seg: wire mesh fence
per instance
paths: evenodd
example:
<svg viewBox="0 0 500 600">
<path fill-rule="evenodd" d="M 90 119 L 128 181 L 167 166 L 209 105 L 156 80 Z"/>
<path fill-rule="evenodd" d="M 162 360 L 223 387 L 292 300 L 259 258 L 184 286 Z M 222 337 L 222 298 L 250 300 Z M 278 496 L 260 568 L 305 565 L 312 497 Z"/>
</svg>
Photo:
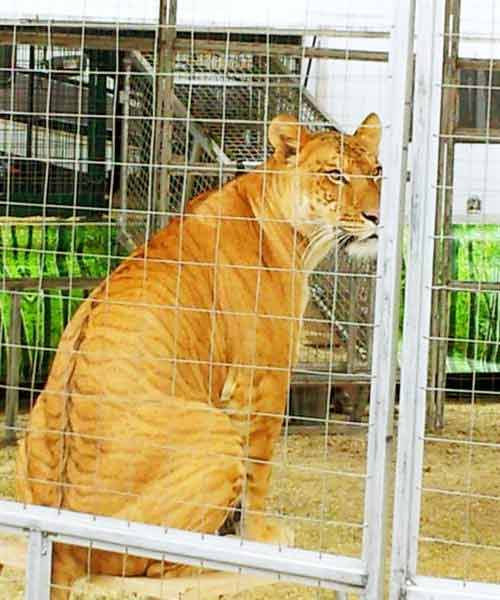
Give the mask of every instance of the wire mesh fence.
<svg viewBox="0 0 500 600">
<path fill-rule="evenodd" d="M 498 103 L 495 98 L 495 75 L 498 65 L 499 15 L 494 3 L 481 2 L 481 13 L 473 16 L 477 6 L 470 2 L 447 1 L 434 8 L 434 15 L 422 16 L 419 31 L 431 53 L 417 54 L 417 76 L 426 78 L 416 110 L 432 107 L 414 133 L 421 144 L 427 143 L 427 168 L 427 180 L 416 183 L 420 207 L 414 202 L 412 218 L 417 230 L 409 258 L 407 303 L 416 302 L 408 308 L 403 356 L 416 352 L 407 365 L 403 359 L 401 432 L 399 468 L 407 457 L 415 478 L 407 489 L 404 475 L 398 469 L 396 519 L 408 521 L 395 536 L 394 573 L 403 561 L 406 583 L 393 584 L 393 598 L 399 598 L 403 588 L 409 597 L 436 598 L 460 597 L 467 598 L 500 598 L 500 552 L 493 525 L 500 514 L 499 482 L 497 465 L 498 443 L 498 359 L 499 333 L 497 308 L 500 247 L 498 213 L 489 199 L 498 188 L 498 177 L 492 165 L 497 152 L 494 126 Z M 409 554 L 401 561 L 401 552 L 405 546 Z M 423 15 L 431 7 L 422 5 Z M 409 443 L 416 445 L 407 455 Z M 417 262 L 428 265 L 420 270 Z M 415 158 L 414 169 L 420 168 Z"/>
<path fill-rule="evenodd" d="M 139 528 L 137 536 L 154 536 L 140 548 L 95 537 L 81 549 L 81 521 L 56 537 L 30 535 L 26 594 L 52 573 L 51 597 L 64 599 L 77 579 L 114 575 L 114 589 L 131 590 L 125 576 L 136 575 L 142 592 L 166 598 L 182 585 L 193 585 L 192 597 L 202 597 L 211 580 L 205 569 L 256 564 L 252 540 L 271 543 L 266 576 L 312 585 L 301 597 L 334 597 L 329 589 L 360 591 L 365 585 L 363 559 L 375 530 L 365 515 L 366 488 L 381 477 L 385 460 L 370 467 L 367 461 L 370 431 L 365 410 L 371 377 L 375 255 L 382 173 L 378 157 L 382 127 L 377 115 L 345 123 L 347 134 L 310 93 L 324 77 L 304 53 L 317 50 L 320 38 L 302 34 L 180 31 L 172 71 L 160 71 L 161 28 L 136 27 L 124 29 L 51 23 L 37 27 L 3 24 L 0 35 L 11 50 L 2 55 L 1 127 L 3 236 L 2 241 L 2 387 L 6 397 L 5 432 L 9 441 L 20 439 L 18 459 L 9 445 L 1 452 L 6 475 L 3 498 L 165 527 L 174 542 Z M 197 532 L 194 555 L 158 549 L 181 539 L 178 529 Z M 363 409 L 346 413 L 342 400 L 362 386 Z M 1 582 L 8 594 L 21 590 L 21 580 L 9 570 Z M 226 584 L 243 590 L 254 580 L 242 574 Z M 43 530 L 53 513 L 30 511 Z M 347 253 L 350 246 L 372 257 L 361 263 Z M 295 377 L 310 393 L 288 391 Z M 120 524 L 100 522 L 100 528 L 110 527 L 120 542 Z M 24 511 L 8 516 L 20 528 Z M 10 565 L 20 546 L 1 558 Z M 170 103 L 159 97 L 166 88 L 173 90 Z M 216 580 L 220 595 L 226 583 Z M 230 549 L 231 561 L 220 559 Z M 306 146 L 316 159 L 307 159 Z"/>
<path fill-rule="evenodd" d="M 374 600 L 382 599 L 385 513 L 400 322 L 399 254 L 403 189 L 410 103 L 413 2 L 407 1 L 379 28 L 356 25 L 374 16 L 362 6 L 331 28 L 208 28 L 74 22 L 0 23 L 0 206 L 1 213 L 0 390 L 5 399 L 4 432 L 10 444 L 0 450 L 1 498 L 40 506 L 29 508 L 0 500 L 1 527 L 29 531 L 28 542 L 10 539 L 0 544 L 0 562 L 9 565 L 0 579 L 0 595 L 38 597 L 40 580 L 51 585 L 52 600 L 75 594 L 201 598 L 230 593 L 242 598 L 346 598 L 348 593 Z M 436 206 L 424 204 L 427 248 L 415 246 L 419 209 L 413 206 L 408 257 L 404 265 L 406 331 L 419 333 L 414 342 L 402 341 L 401 460 L 409 456 L 411 501 L 400 510 L 408 537 L 402 580 L 392 576 L 394 598 L 454 589 L 452 579 L 474 598 L 484 592 L 469 585 L 498 584 L 498 542 L 493 531 L 498 507 L 497 375 L 499 359 L 498 246 L 494 178 L 498 15 L 488 2 L 489 31 L 475 32 L 467 2 L 446 1 L 443 30 L 435 29 L 431 45 L 416 44 L 416 70 L 432 90 L 430 137 L 418 117 L 412 126 L 414 197 L 436 199 Z M 421 66 L 423 55 L 443 42 L 444 59 L 435 63 L 431 83 Z M 429 24 L 436 28 L 441 2 L 428 13 Z M 463 164 L 477 166 L 477 175 L 463 179 Z M 15 570 L 27 551 L 27 579 Z M 419 163 L 418 149 L 428 142 L 433 151 Z M 482 55 L 471 57 L 470 43 L 479 39 Z M 425 88 L 415 88 L 417 118 Z M 395 537 L 395 554 L 407 543 Z"/>
<path fill-rule="evenodd" d="M 100 192 L 92 194 L 93 210 L 84 210 L 83 218 L 102 221 L 108 208 L 120 224 L 118 239 L 128 249 L 144 242 L 157 225 L 158 208 L 153 201 L 158 171 L 151 162 L 154 126 L 154 53 L 132 52 L 129 57 L 113 58 L 114 51 L 94 51 L 94 72 L 82 36 L 79 51 L 40 46 L 30 50 L 25 45 L 8 56 L 12 64 L 4 67 L 5 72 L 26 70 L 21 73 L 27 81 L 42 76 L 51 82 L 48 126 L 43 130 L 47 139 L 43 146 L 33 144 L 33 120 L 43 118 L 42 111 L 10 103 L 8 85 L 4 91 L 4 147 L 12 150 L 4 183 L 6 202 L 2 205 L 12 214 L 31 212 L 81 215 L 81 207 L 86 204 L 81 184 L 91 167 L 99 177 Z M 191 197 L 222 185 L 235 175 L 258 165 L 272 150 L 266 141 L 265 118 L 287 110 L 315 129 L 323 126 L 338 129 L 301 84 L 301 61 L 303 50 L 298 36 L 275 36 L 269 42 L 292 45 L 293 56 L 243 54 L 239 46 L 242 36 L 228 33 L 224 36 L 236 45 L 235 53 L 207 52 L 177 53 L 175 67 L 175 113 L 172 132 L 172 157 L 168 213 L 177 214 Z M 343 342 L 334 368 L 362 374 L 365 380 L 369 370 L 370 334 L 369 300 L 373 298 L 374 282 L 373 277 L 350 279 L 349 272 L 374 274 L 374 262 L 357 265 L 340 249 L 314 277 L 312 314 L 302 347 L 301 366 L 305 369 L 328 370 L 329 327 L 334 303 L 338 312 L 336 337 Z M 31 167 L 33 151 L 38 159 L 39 178 L 18 171 L 17 164 Z M 16 148 L 12 143 L 18 136 L 18 116 L 30 124 L 22 136 L 23 144 Z M 47 106 L 47 89 L 34 96 L 39 107 Z M 48 200 L 37 206 L 27 195 L 28 184 L 39 201 L 45 194 Z M 334 278 L 324 275 L 334 270 L 347 273 L 333 285 Z M 58 131 L 67 124 L 74 131 L 61 138 Z M 120 72 L 115 69 L 120 59 L 132 65 Z M 98 113 L 89 113 L 89 97 L 94 98 Z M 65 165 L 59 176 L 51 170 L 59 163 Z M 96 152 L 104 150 L 107 162 L 97 160 Z M 99 134 L 106 134 L 105 150 L 101 146 Z M 43 162 L 40 155 L 48 152 L 52 160 Z M 359 301 L 354 305 L 348 301 L 353 292 Z M 119 256 L 124 250 L 115 246 L 112 253 Z M 266 36 L 255 36 L 257 47 Z M 62 196 L 55 193 L 64 188 L 68 194 Z M 73 117 L 79 106 L 81 117 Z M 3 319 L 8 330 L 9 316 Z M 9 250 L 16 253 L 14 241 Z M 109 236 L 114 224 L 108 223 Z M 106 133 L 100 129 L 105 121 Z"/>
</svg>

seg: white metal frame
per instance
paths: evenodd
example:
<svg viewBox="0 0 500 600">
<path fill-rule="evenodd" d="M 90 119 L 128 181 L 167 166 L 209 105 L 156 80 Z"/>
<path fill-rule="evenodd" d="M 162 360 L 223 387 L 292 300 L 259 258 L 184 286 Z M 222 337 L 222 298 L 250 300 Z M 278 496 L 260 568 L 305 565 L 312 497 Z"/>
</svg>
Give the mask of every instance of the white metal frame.
<svg viewBox="0 0 500 600">
<path fill-rule="evenodd" d="M 442 38 L 440 47 L 436 47 L 438 31 L 443 31 L 444 2 L 432 0 L 421 0 L 417 20 L 418 51 L 416 59 L 412 159 L 412 191 L 411 195 L 409 247 L 407 261 L 407 280 L 401 363 L 400 410 L 398 432 L 398 452 L 393 533 L 391 600 L 398 600 L 416 573 L 418 529 L 420 514 L 420 485 L 422 469 L 428 358 L 434 245 L 433 241 L 437 189 L 436 185 L 439 144 L 442 66 Z"/>
<path fill-rule="evenodd" d="M 208 535 L 122 521 L 114 519 L 0 500 L 0 529 L 15 533 L 27 533 L 29 537 L 26 600 L 48 600 L 51 566 L 51 546 L 54 541 L 164 560 L 199 565 L 226 571 L 247 572 L 281 580 L 338 590 L 343 599 L 345 592 L 354 592 L 369 600 L 380 600 L 383 596 L 386 517 L 388 513 L 388 494 L 387 487 L 393 426 L 392 421 L 397 353 L 397 326 L 399 311 L 400 254 L 407 161 L 408 131 L 413 58 L 413 40 L 415 0 L 399 0 L 395 5 L 389 67 L 391 75 L 392 123 L 385 133 L 385 154 L 382 159 L 386 166 L 382 197 L 382 229 L 379 255 L 375 323 L 372 396 L 370 406 L 363 545 L 362 558 L 352 558 L 316 552 L 285 548 Z"/>
<path fill-rule="evenodd" d="M 367 582 L 360 559 L 323 554 L 302 550 L 244 541 L 237 538 L 215 536 L 131 522 L 105 517 L 7 501 L 0 501 L 0 530 L 10 533 L 29 533 L 26 600 L 45 600 L 41 590 L 49 590 L 50 573 L 51 543 L 56 542 L 115 552 L 126 552 L 130 555 L 195 565 L 210 569 L 258 574 L 270 579 L 291 581 L 306 585 L 360 592 Z"/>
<path fill-rule="evenodd" d="M 393 534 L 390 600 L 500 600 L 500 585 L 458 581 L 450 579 L 418 576 L 417 570 L 424 446 L 427 380 L 429 353 L 436 205 L 441 105 L 445 6 L 445 0 L 419 0 L 417 17 L 417 40 L 412 159 L 412 185 L 403 339 L 401 357 L 401 386 Z"/>
<path fill-rule="evenodd" d="M 367 525 L 363 542 L 363 560 L 370 574 L 365 598 L 372 600 L 380 600 L 383 596 L 385 572 L 384 568 L 388 491 L 388 476 L 391 458 L 395 386 L 397 358 L 401 258 L 401 243 L 404 214 L 413 74 L 413 47 L 416 0 L 405 0 L 394 3 L 394 16 L 389 57 L 389 72 L 392 78 L 392 120 L 389 139 L 382 161 L 391 177 L 384 181 L 382 188 L 381 220 L 384 230 L 380 238 L 381 246 L 378 259 L 372 370 L 374 377 L 371 388 L 368 448 L 368 478 L 365 499 L 365 521 Z"/>
</svg>

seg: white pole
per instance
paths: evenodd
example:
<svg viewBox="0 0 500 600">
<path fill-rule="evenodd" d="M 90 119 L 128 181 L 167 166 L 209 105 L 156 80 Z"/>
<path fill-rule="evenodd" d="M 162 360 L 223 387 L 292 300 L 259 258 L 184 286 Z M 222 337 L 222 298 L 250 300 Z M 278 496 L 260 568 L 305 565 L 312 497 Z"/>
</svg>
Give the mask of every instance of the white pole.
<svg viewBox="0 0 500 600">
<path fill-rule="evenodd" d="M 443 44 L 444 0 L 419 0 L 417 21 L 416 73 L 412 152 L 412 175 L 413 183 L 411 196 L 409 250 L 407 265 L 404 329 L 403 333 L 398 445 L 393 533 L 391 600 L 398 600 L 405 591 L 407 582 L 416 576 L 418 536 L 420 513 L 420 491 L 422 468 L 428 360 L 434 244 L 434 232 L 439 141 Z"/>
<path fill-rule="evenodd" d="M 390 128 L 385 133 L 385 150 L 382 157 L 386 178 L 382 187 L 380 248 L 378 257 L 372 373 L 368 446 L 368 476 L 365 497 L 365 520 L 366 526 L 363 544 L 363 561 L 369 575 L 365 600 L 379 600 L 384 597 L 384 563 L 388 501 L 388 475 L 390 467 L 393 429 L 393 415 L 397 358 L 401 260 L 401 242 L 404 214 L 413 68 L 413 51 L 415 0 L 400 0 L 394 3 L 394 15 L 388 66 L 390 79 L 392 104 Z"/>
<path fill-rule="evenodd" d="M 52 549 L 52 542 L 48 535 L 39 529 L 33 529 L 29 532 L 26 577 L 25 600 L 49 600 L 51 595 L 50 587 L 51 577 Z"/>
</svg>

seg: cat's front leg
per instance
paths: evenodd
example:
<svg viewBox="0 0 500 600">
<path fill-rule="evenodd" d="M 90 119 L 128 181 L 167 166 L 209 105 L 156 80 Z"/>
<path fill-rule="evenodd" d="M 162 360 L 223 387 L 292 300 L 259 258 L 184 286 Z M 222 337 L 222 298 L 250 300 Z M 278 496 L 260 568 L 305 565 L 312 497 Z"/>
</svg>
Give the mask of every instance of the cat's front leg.
<svg viewBox="0 0 500 600">
<path fill-rule="evenodd" d="M 245 483 L 242 501 L 242 513 L 239 525 L 239 531 L 243 537 L 251 540 L 292 545 L 294 540 L 293 533 L 279 518 L 269 516 L 270 509 L 266 506 L 271 481 L 273 453 L 280 436 L 286 402 L 288 378 L 282 373 L 274 374 L 268 372 L 253 373 L 250 378 L 248 373 L 232 374 L 232 384 L 225 389 L 231 392 L 226 396 L 227 406 L 231 406 L 232 418 L 243 439 L 244 464 L 245 468 Z"/>
<path fill-rule="evenodd" d="M 243 506 L 244 510 L 241 523 L 241 534 L 248 539 L 265 542 L 287 545 L 293 545 L 294 541 L 293 531 L 280 519 L 265 514 L 271 512 L 266 505 L 268 496 L 272 471 L 272 463 L 274 447 L 278 442 L 283 420 L 282 416 L 257 415 L 253 417 L 249 439 L 249 449 L 246 473 L 246 493 Z"/>
</svg>

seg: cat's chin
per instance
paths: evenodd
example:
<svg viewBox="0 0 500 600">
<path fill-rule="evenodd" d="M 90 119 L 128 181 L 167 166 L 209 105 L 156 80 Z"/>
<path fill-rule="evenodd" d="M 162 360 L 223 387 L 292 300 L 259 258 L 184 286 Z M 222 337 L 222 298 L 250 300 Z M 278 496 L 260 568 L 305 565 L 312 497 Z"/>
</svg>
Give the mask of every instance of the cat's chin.
<svg viewBox="0 0 500 600">
<path fill-rule="evenodd" d="M 355 240 L 347 245 L 346 250 L 350 257 L 357 260 L 375 260 L 377 256 L 378 238 L 373 236 L 364 240 Z"/>
</svg>

